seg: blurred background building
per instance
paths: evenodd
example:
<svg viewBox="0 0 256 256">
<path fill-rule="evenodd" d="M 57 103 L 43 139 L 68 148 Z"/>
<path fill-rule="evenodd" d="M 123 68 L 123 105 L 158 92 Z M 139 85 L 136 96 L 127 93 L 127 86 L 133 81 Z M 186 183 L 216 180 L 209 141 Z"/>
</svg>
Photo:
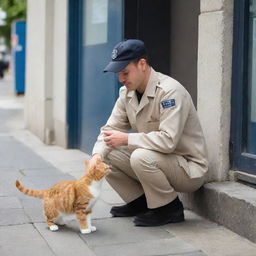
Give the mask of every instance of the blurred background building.
<svg viewBox="0 0 256 256">
<path fill-rule="evenodd" d="M 26 44 L 25 46 L 26 38 L 26 0 L 1 0 L 0 5 L 0 78 L 3 79 L 6 74 L 12 73 L 14 79 L 15 89 L 15 94 L 23 94 L 25 90 L 25 60 Z"/>
</svg>

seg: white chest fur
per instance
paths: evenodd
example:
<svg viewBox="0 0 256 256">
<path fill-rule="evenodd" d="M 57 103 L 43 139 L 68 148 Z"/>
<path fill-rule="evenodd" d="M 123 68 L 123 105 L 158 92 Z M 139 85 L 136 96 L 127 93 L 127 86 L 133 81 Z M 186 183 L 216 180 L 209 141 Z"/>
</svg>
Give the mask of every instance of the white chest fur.
<svg viewBox="0 0 256 256">
<path fill-rule="evenodd" d="M 87 210 L 91 210 L 92 208 L 95 204 L 97 200 L 100 195 L 102 183 L 103 180 L 99 181 L 93 181 L 91 185 L 88 186 L 89 188 L 90 193 L 94 196 L 93 197 L 89 202 L 89 204 L 86 209 Z"/>
</svg>

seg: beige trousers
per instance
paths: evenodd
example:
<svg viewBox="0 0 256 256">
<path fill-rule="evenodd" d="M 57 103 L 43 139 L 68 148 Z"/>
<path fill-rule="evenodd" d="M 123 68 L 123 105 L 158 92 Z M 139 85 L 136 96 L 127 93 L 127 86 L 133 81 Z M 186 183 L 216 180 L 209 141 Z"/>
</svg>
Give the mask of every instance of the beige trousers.
<svg viewBox="0 0 256 256">
<path fill-rule="evenodd" d="M 145 193 L 147 201 L 148 208 L 156 208 L 168 204 L 176 198 L 177 194 L 176 192 L 192 192 L 197 190 L 203 185 L 204 179 L 202 178 L 190 178 L 185 171 L 179 164 L 178 157 L 183 157 L 173 154 L 167 154 L 145 149 L 137 149 L 133 151 L 129 151 L 124 147 L 110 151 L 105 160 L 111 167 L 112 172 L 107 176 L 107 180 L 109 183 L 117 192 L 126 203 L 129 203 Z"/>
</svg>

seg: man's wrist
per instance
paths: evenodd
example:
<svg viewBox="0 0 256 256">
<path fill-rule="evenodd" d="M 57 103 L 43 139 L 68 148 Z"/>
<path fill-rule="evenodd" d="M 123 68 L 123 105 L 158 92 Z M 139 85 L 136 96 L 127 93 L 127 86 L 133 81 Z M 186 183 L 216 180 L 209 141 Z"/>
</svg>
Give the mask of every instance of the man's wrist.
<svg viewBox="0 0 256 256">
<path fill-rule="evenodd" d="M 127 133 L 125 133 L 124 145 L 126 145 L 127 147 L 128 143 L 128 138 L 129 134 Z"/>
<path fill-rule="evenodd" d="M 100 154 L 99 153 L 95 153 L 91 156 L 94 158 L 98 158 L 101 159 L 102 158 Z"/>
</svg>

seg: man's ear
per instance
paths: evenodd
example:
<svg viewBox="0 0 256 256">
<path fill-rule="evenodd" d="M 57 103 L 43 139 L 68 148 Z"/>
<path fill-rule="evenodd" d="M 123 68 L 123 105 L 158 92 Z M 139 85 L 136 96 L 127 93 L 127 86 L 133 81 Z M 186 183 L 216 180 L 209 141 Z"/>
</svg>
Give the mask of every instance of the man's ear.
<svg viewBox="0 0 256 256">
<path fill-rule="evenodd" d="M 147 63 L 146 59 L 143 58 L 139 60 L 139 65 L 140 65 L 142 70 L 145 71 L 147 67 Z"/>
</svg>

